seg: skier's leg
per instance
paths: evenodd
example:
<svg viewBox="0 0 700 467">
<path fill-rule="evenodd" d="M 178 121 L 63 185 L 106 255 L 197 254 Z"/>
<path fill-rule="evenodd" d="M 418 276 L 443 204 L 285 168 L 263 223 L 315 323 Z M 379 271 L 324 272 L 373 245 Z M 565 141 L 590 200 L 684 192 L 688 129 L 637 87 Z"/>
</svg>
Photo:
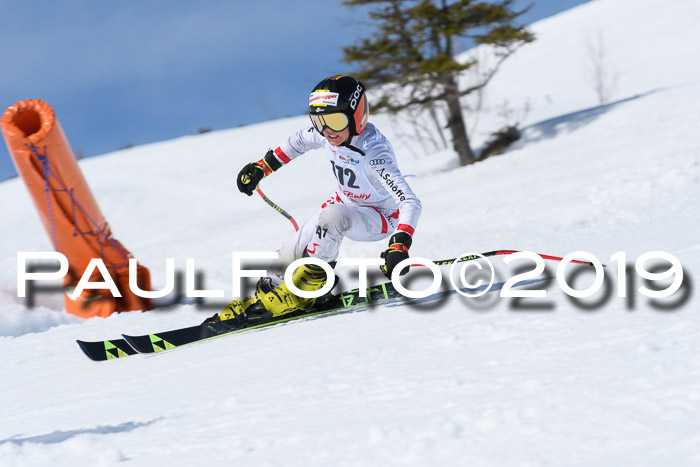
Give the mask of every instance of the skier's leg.
<svg viewBox="0 0 700 467">
<path fill-rule="evenodd" d="M 389 236 L 396 229 L 396 217 L 387 214 L 370 207 L 362 207 L 350 206 L 337 203 L 326 205 L 307 220 L 293 237 L 283 243 L 279 251 L 279 258 L 275 265 L 268 270 L 268 276 L 272 277 L 275 285 L 279 285 L 283 280 L 284 271 L 293 261 L 306 256 L 316 257 L 330 263 L 337 259 L 340 246 L 344 237 L 357 241 L 379 241 Z"/>
<path fill-rule="evenodd" d="M 284 273 L 288 265 L 303 255 L 306 246 L 314 234 L 318 223 L 319 211 L 307 220 L 296 233 L 293 237 L 283 243 L 279 251 L 279 259 L 268 268 L 265 276 L 260 279 L 256 287 L 256 293 L 251 296 L 234 300 L 226 306 L 218 316 L 219 320 L 237 319 L 242 322 L 252 319 L 268 318 L 274 315 L 259 304 L 259 296 L 270 293 L 284 284 Z M 277 295 L 273 295 L 276 304 L 275 311 L 283 310 L 293 306 L 286 298 L 290 294 L 286 286 L 284 290 L 276 291 Z M 299 287 L 298 283 L 303 276 L 293 282 Z"/>
<path fill-rule="evenodd" d="M 305 256 L 315 257 L 334 264 L 338 256 L 340 246 L 344 237 L 359 241 L 378 241 L 390 235 L 396 227 L 394 218 L 370 207 L 359 207 L 340 204 L 328 204 L 305 222 L 296 234 L 282 245 L 278 262 L 268 270 L 268 274 L 258 282 L 255 297 L 234 301 L 222 312 L 221 319 L 227 319 L 244 314 L 247 308 L 259 300 L 272 317 L 298 310 L 311 308 L 315 302 L 315 298 L 305 298 L 294 295 L 285 284 L 283 274 L 287 267 L 295 260 Z M 323 287 L 327 279 L 325 271 L 314 265 L 303 265 L 294 272 L 291 280 L 298 288 L 308 291 L 314 291 Z"/>
<path fill-rule="evenodd" d="M 329 204 L 306 223 L 292 242 L 287 245 L 284 257 L 281 250 L 280 258 L 286 258 L 285 269 L 293 260 L 306 256 L 318 258 L 333 265 L 338 256 L 341 243 L 346 236 L 354 240 L 363 241 L 377 241 L 387 237 L 394 228 L 393 221 L 375 209 L 367 207 L 358 207 L 339 204 Z M 274 284 L 271 279 L 263 278 L 258 284 L 256 295 L 267 310 L 276 316 L 298 310 L 311 308 L 317 299 L 299 297 L 293 294 L 284 282 Z M 327 279 L 325 271 L 320 267 L 313 265 L 302 265 L 293 273 L 292 282 L 299 288 L 306 291 L 314 291 L 323 287 Z"/>
<path fill-rule="evenodd" d="M 378 241 L 388 236 L 394 229 L 394 219 L 389 219 L 377 210 L 370 207 L 361 207 L 338 204 L 333 204 L 327 206 L 319 212 L 316 226 L 311 229 L 311 240 L 305 238 L 305 244 L 306 255 L 319 258 L 329 263 L 335 261 L 339 254 L 340 245 L 345 237 L 358 241 Z M 296 251 L 299 255 L 299 247 L 304 247 L 298 244 Z"/>
</svg>

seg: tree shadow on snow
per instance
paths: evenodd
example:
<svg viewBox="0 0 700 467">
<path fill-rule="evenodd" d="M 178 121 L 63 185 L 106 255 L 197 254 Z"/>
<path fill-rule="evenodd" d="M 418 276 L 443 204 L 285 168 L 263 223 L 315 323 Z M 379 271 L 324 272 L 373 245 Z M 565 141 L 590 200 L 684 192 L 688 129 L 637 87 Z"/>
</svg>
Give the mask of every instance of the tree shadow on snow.
<svg viewBox="0 0 700 467">
<path fill-rule="evenodd" d="M 666 88 L 658 88 L 646 92 L 612 102 L 608 104 L 601 105 L 573 112 L 532 124 L 522 128 L 523 138 L 512 147 L 518 147 L 526 144 L 556 137 L 562 133 L 574 131 L 591 123 L 604 114 L 616 107 L 661 91 Z"/>
<path fill-rule="evenodd" d="M 128 422 L 114 426 L 99 426 L 92 428 L 64 431 L 55 431 L 45 435 L 23 438 L 12 437 L 5 440 L 0 440 L 0 446 L 11 443 L 21 446 L 26 443 L 47 444 L 58 444 L 80 435 L 87 434 L 96 434 L 101 435 L 130 432 L 139 428 L 151 425 L 161 419 L 160 418 L 145 422 Z"/>
</svg>

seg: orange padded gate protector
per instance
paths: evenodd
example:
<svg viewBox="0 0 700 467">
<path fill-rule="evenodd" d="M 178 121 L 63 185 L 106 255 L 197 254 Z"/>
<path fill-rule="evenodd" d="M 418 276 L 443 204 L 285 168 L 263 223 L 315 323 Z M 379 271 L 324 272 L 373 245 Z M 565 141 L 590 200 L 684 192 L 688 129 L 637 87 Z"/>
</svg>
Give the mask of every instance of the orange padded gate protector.
<svg viewBox="0 0 700 467">
<path fill-rule="evenodd" d="M 65 303 L 68 312 L 86 318 L 96 316 L 105 317 L 116 311 L 147 310 L 151 308 L 150 300 L 136 296 L 129 288 L 128 262 L 132 255 L 114 238 L 80 170 L 72 150 L 52 109 L 45 101 L 34 99 L 21 101 L 8 108 L 2 116 L 0 123 L 6 143 L 16 168 L 26 185 L 55 250 L 66 256 L 70 266 L 69 272 L 64 279 L 64 286 L 72 292 L 72 287 L 76 285 L 92 258 L 101 258 L 123 297 L 114 298 L 109 290 L 86 289 L 76 301 L 66 296 Z M 147 268 L 139 265 L 137 282 L 142 290 L 150 290 L 150 276 Z M 95 270 L 89 282 L 104 282 L 99 270 Z"/>
</svg>

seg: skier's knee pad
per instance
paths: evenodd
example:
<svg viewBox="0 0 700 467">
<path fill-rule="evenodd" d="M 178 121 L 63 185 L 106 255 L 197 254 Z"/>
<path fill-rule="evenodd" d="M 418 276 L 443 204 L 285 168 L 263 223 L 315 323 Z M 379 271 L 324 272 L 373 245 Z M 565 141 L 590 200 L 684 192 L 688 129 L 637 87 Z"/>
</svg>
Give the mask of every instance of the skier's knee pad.
<svg viewBox="0 0 700 467">
<path fill-rule="evenodd" d="M 323 229 L 328 229 L 328 231 L 336 231 L 342 236 L 351 228 L 351 220 L 348 212 L 348 208 L 339 204 L 331 204 L 322 210 L 319 216 L 319 226 Z"/>
</svg>

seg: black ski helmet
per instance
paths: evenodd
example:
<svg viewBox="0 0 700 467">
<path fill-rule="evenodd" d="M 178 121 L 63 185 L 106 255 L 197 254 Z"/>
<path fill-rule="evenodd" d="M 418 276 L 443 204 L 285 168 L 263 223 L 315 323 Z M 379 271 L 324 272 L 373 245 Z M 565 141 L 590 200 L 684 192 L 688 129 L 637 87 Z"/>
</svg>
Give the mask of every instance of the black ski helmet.
<svg viewBox="0 0 700 467">
<path fill-rule="evenodd" d="M 365 92 L 366 88 L 360 81 L 349 75 L 339 75 L 326 78 L 314 86 L 309 98 L 309 116 L 321 116 L 336 113 L 343 113 L 347 118 L 351 136 L 360 135 L 364 130 L 368 121 L 369 109 Z M 312 117 L 312 122 L 317 131 L 322 132 L 317 125 Z"/>
</svg>

